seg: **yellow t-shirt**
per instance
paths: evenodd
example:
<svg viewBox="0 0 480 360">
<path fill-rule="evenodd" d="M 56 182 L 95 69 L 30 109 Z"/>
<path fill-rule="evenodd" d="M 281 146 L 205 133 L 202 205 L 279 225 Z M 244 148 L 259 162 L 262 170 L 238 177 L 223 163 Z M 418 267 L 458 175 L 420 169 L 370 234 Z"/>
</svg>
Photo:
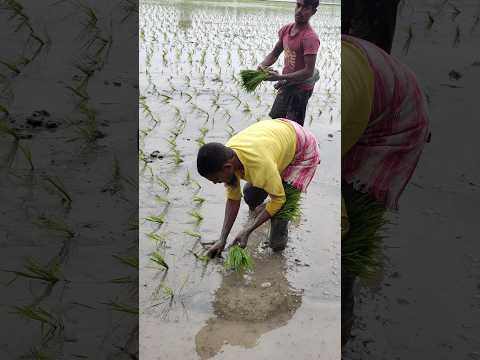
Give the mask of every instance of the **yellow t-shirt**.
<svg viewBox="0 0 480 360">
<path fill-rule="evenodd" d="M 342 158 L 358 140 L 364 131 L 368 124 L 373 103 L 374 87 L 374 74 L 363 51 L 347 41 L 341 41 L 341 125 L 342 133 L 341 140 Z"/>
<path fill-rule="evenodd" d="M 234 150 L 244 168 L 243 174 L 239 172 L 236 173 L 237 179 L 241 179 L 245 180 L 255 187 L 261 188 L 269 194 L 270 200 L 266 205 L 267 212 L 272 216 L 282 207 L 285 202 L 285 194 L 282 182 L 281 175 L 283 171 L 292 161 L 294 157 L 296 148 L 296 135 L 294 127 L 286 122 L 273 119 L 275 120 L 262 120 L 250 126 L 233 136 L 225 145 Z M 227 198 L 235 200 L 240 200 L 242 196 L 239 181 L 237 181 L 237 185 L 233 187 L 226 185 Z"/>
<path fill-rule="evenodd" d="M 374 89 L 374 74 L 363 51 L 347 41 L 341 41 L 341 122 L 342 136 L 341 141 L 342 158 L 360 138 L 368 124 L 373 103 Z M 341 210 L 342 229 L 341 234 L 342 239 L 348 234 L 349 228 L 348 216 L 345 202 L 342 195 Z"/>
</svg>

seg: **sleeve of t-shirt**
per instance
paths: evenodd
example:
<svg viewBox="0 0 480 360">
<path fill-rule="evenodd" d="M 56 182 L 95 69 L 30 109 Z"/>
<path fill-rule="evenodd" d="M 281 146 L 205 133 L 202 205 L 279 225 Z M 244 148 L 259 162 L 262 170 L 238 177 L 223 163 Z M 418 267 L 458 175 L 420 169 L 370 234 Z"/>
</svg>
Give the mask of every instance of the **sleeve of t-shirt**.
<svg viewBox="0 0 480 360">
<path fill-rule="evenodd" d="M 288 26 L 289 25 L 285 25 L 283 26 L 282 26 L 278 32 L 278 36 L 280 40 L 283 39 L 284 34 Z"/>
<path fill-rule="evenodd" d="M 304 51 L 304 55 L 316 55 L 320 46 L 320 41 L 316 33 L 309 33 L 303 38 L 302 42 Z"/>
<path fill-rule="evenodd" d="M 236 200 L 241 200 L 242 196 L 240 184 L 240 180 L 239 182 L 237 178 L 237 183 L 235 186 L 225 185 L 227 199 Z"/>
</svg>

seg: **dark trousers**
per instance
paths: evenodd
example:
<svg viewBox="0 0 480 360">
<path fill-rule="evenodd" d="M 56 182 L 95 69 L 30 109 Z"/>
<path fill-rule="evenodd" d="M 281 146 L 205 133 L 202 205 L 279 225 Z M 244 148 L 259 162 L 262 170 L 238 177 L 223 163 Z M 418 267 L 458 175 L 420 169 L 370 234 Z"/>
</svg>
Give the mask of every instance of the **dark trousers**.
<svg viewBox="0 0 480 360">
<path fill-rule="evenodd" d="M 294 121 L 303 126 L 305 118 L 307 105 L 313 91 L 302 90 L 295 86 L 286 86 L 279 91 L 275 99 L 270 112 L 269 115 L 272 119 L 281 118 L 285 118 Z"/>
<path fill-rule="evenodd" d="M 285 249 L 288 239 L 288 220 L 278 219 L 274 217 L 271 220 L 270 237 L 269 244 L 273 251 L 281 251 Z M 257 206 L 262 204 L 268 195 L 268 193 L 262 189 L 255 187 L 248 183 L 244 185 L 243 191 L 244 199 L 252 212 Z"/>
<path fill-rule="evenodd" d="M 243 193 L 245 202 L 246 202 L 249 207 L 250 210 L 252 211 L 258 206 L 262 204 L 266 198 L 267 198 L 268 194 L 267 192 L 260 188 L 255 187 L 248 183 L 246 183 L 243 188 Z"/>
</svg>

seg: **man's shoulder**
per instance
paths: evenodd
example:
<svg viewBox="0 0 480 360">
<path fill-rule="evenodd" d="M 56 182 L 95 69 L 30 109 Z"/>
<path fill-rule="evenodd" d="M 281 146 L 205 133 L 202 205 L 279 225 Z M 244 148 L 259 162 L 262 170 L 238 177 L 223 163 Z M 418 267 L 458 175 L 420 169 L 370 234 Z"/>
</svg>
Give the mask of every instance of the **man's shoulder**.
<svg viewBox="0 0 480 360">
<path fill-rule="evenodd" d="M 303 33 L 303 37 L 306 38 L 312 38 L 319 39 L 319 37 L 317 33 L 314 28 L 310 25 L 309 25 Z"/>
<path fill-rule="evenodd" d="M 293 23 L 288 23 L 280 27 L 280 30 L 279 28 L 278 33 L 280 33 L 284 34 L 285 31 L 291 29 L 291 27 L 295 24 Z"/>
</svg>

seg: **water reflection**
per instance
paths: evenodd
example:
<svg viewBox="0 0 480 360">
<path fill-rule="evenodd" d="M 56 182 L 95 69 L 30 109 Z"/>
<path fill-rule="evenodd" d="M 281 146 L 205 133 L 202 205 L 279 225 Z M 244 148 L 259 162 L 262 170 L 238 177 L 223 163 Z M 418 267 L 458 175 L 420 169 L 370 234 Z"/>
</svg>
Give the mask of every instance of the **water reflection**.
<svg viewBox="0 0 480 360">
<path fill-rule="evenodd" d="M 252 348 L 256 346 L 260 336 L 273 330 L 286 325 L 300 306 L 302 302 L 302 292 L 292 288 L 286 277 L 286 258 L 281 254 L 272 254 L 269 249 L 263 250 L 260 243 L 267 238 L 266 227 L 262 227 L 250 236 L 249 247 L 255 262 L 255 269 L 252 273 L 245 275 L 231 272 L 224 275 L 220 286 L 216 291 L 213 302 L 214 316 L 208 320 L 195 337 L 196 350 L 201 359 L 209 359 L 216 355 L 221 349 L 224 344 L 240 346 L 247 348 Z M 254 251 L 260 247 L 260 251 Z"/>
</svg>

